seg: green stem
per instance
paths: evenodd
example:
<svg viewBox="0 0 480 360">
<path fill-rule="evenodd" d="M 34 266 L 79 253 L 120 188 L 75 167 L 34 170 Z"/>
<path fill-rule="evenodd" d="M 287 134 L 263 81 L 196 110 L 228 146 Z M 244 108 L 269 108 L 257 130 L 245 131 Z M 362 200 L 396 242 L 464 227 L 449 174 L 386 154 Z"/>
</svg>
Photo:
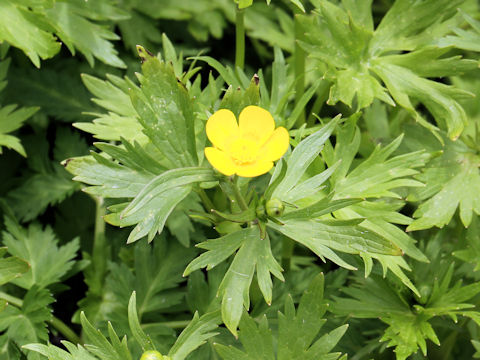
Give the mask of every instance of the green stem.
<svg viewBox="0 0 480 360">
<path fill-rule="evenodd" d="M 248 208 L 248 206 L 237 185 L 234 179 L 231 182 L 233 191 L 236 199 L 239 205 L 242 210 L 247 210 Z"/>
<path fill-rule="evenodd" d="M 302 97 L 304 93 L 305 83 L 305 51 L 300 47 L 299 42 L 303 37 L 303 29 L 300 18 L 300 14 L 296 14 L 294 18 L 295 46 L 294 44 L 294 71 L 296 83 L 295 84 L 295 105 L 299 102 Z M 305 111 L 303 110 L 300 114 L 296 121 L 297 126 L 301 126 L 305 121 Z"/>
<path fill-rule="evenodd" d="M 293 255 L 294 247 L 295 244 L 293 240 L 285 236 L 283 236 L 282 243 L 282 254 L 281 261 L 283 269 L 286 271 L 290 270 L 291 266 L 291 260 Z"/>
<path fill-rule="evenodd" d="M 2 299 L 15 306 L 20 308 L 21 306 L 22 308 L 23 301 L 20 299 L 6 293 L 0 291 L 0 299 Z"/>
<path fill-rule="evenodd" d="M 313 114 L 317 114 L 318 115 L 322 108 L 328 97 L 330 87 L 330 83 L 328 81 L 324 80 L 325 81 L 322 81 L 316 93 L 317 96 L 315 101 L 313 105 L 309 116 L 308 117 L 307 123 L 307 127 L 311 127 L 315 124 L 316 118 Z"/>
<path fill-rule="evenodd" d="M 74 344 L 78 344 L 81 343 L 79 336 L 67 325 L 62 321 L 56 317 L 52 316 L 48 323 L 63 335 L 66 339 Z M 0 292 L 0 298 L 17 307 L 21 308 L 24 302 L 20 299 L 4 292 Z"/>
<path fill-rule="evenodd" d="M 245 62 L 245 37 L 244 14 L 244 10 L 237 7 L 236 10 L 236 46 L 235 63 L 235 67 L 243 70 Z"/>
<path fill-rule="evenodd" d="M 81 344 L 81 341 L 79 336 L 69 327 L 62 321 L 56 317 L 52 316 L 52 317 L 49 321 L 50 325 L 51 325 L 59 332 L 70 342 L 74 344 Z"/>
<path fill-rule="evenodd" d="M 103 198 L 92 196 L 92 198 L 95 202 L 96 206 L 94 230 L 91 257 L 91 263 L 84 271 L 85 278 L 88 284 L 88 296 L 96 298 L 100 300 L 103 294 L 105 277 L 107 270 L 107 264 L 110 259 L 109 249 L 105 235 L 105 222 L 103 217 L 106 213 L 106 211 Z M 83 330 L 82 332 L 82 339 L 83 337 Z"/>
<path fill-rule="evenodd" d="M 105 222 L 103 218 L 106 213 L 106 210 L 104 204 L 104 199 L 101 197 L 95 197 L 96 207 L 96 214 L 95 223 L 93 244 L 92 253 L 92 264 L 95 270 L 96 277 L 98 284 L 101 289 L 103 283 L 103 279 L 107 268 L 107 262 L 108 258 L 107 253 L 107 245 L 105 235 Z"/>
<path fill-rule="evenodd" d="M 206 193 L 205 190 L 200 188 L 197 192 L 200 197 L 207 212 L 211 212 L 212 209 L 214 209 L 214 205 Z"/>
</svg>

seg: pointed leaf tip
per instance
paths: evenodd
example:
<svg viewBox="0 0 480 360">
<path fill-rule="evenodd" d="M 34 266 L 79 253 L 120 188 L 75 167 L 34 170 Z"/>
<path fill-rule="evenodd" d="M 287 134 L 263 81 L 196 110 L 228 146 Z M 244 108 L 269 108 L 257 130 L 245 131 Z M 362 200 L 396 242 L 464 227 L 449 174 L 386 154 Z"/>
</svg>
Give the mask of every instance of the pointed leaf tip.
<svg viewBox="0 0 480 360">
<path fill-rule="evenodd" d="M 136 45 L 137 52 L 139 56 L 141 59 L 142 63 L 146 61 L 147 59 L 152 58 L 155 56 L 149 51 L 142 46 L 140 45 Z"/>
</svg>

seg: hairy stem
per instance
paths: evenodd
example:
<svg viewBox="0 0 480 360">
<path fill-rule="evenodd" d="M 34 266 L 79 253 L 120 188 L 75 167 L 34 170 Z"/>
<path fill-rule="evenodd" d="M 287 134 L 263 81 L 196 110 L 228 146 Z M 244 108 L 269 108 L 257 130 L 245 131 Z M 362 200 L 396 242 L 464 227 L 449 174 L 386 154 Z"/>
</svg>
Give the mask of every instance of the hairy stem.
<svg viewBox="0 0 480 360">
<path fill-rule="evenodd" d="M 243 70 L 245 61 L 245 37 L 244 14 L 244 10 L 237 7 L 236 12 L 236 47 L 235 62 L 235 66 Z"/>
<path fill-rule="evenodd" d="M 295 84 L 295 104 L 299 103 L 304 93 L 305 81 L 305 52 L 300 46 L 298 40 L 301 40 L 303 37 L 303 30 L 300 15 L 297 13 L 294 18 L 295 43 L 294 48 L 294 70 L 296 83 Z M 296 120 L 296 125 L 301 126 L 305 121 L 305 112 L 304 109 Z"/>
<path fill-rule="evenodd" d="M 232 180 L 231 182 L 233 191 L 237 202 L 241 209 L 243 210 L 247 210 L 248 208 L 248 206 L 244 198 L 241 193 L 235 180 Z"/>
<path fill-rule="evenodd" d="M 200 189 L 197 190 L 197 192 L 207 212 L 211 212 L 212 209 L 214 209 L 214 205 L 206 193 L 205 190 L 200 188 Z"/>
<path fill-rule="evenodd" d="M 67 340 L 75 344 L 81 343 L 80 338 L 72 329 L 61 320 L 56 317 L 52 315 L 51 319 L 47 321 L 51 326 L 61 333 Z M 0 292 L 0 298 L 17 307 L 20 308 L 22 307 L 23 303 L 22 299 L 20 299 L 4 292 Z"/>
</svg>

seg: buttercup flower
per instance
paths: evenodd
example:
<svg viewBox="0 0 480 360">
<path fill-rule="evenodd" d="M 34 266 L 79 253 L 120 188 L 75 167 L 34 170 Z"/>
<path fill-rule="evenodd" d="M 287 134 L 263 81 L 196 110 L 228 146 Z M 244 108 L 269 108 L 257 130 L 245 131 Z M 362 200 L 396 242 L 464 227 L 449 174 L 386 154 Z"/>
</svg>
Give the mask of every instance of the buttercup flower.
<svg viewBox="0 0 480 360">
<path fill-rule="evenodd" d="M 255 177 L 267 173 L 273 166 L 273 161 L 280 159 L 287 150 L 289 145 L 289 133 L 284 127 L 275 128 L 275 123 L 271 114 L 266 110 L 257 106 L 248 106 L 240 112 L 238 125 L 235 115 L 230 110 L 220 109 L 209 118 L 206 125 L 206 133 L 213 146 L 205 148 L 205 155 L 212 166 L 223 174 L 229 176 L 235 174 L 244 177 Z"/>
</svg>

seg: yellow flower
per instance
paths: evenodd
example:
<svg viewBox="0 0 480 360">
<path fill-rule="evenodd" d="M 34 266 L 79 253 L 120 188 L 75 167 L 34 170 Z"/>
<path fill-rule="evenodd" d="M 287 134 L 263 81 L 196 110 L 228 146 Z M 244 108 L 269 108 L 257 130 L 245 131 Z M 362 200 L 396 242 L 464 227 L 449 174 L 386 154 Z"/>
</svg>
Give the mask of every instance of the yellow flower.
<svg viewBox="0 0 480 360">
<path fill-rule="evenodd" d="M 273 166 L 273 161 L 280 159 L 287 150 L 289 145 L 289 133 L 284 127 L 275 128 L 275 123 L 271 114 L 266 110 L 257 106 L 248 106 L 240 112 L 238 125 L 234 114 L 230 110 L 220 109 L 209 118 L 206 125 L 206 133 L 213 146 L 205 148 L 205 155 L 212 166 L 223 174 L 229 176 L 235 174 L 244 177 L 254 177 L 267 173 Z"/>
</svg>

